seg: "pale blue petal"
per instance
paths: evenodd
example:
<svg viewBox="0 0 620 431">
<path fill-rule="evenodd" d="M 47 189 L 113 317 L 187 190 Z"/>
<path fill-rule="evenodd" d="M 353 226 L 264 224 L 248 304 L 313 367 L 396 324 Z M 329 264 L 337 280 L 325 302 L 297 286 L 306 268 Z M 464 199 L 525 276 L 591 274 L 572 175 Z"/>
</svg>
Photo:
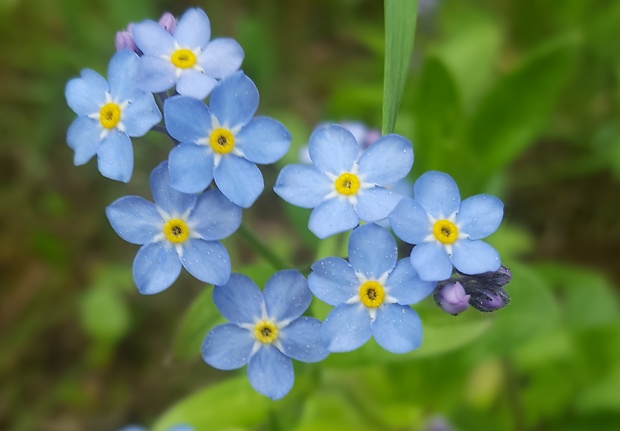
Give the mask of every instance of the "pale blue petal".
<svg viewBox="0 0 620 431">
<path fill-rule="evenodd" d="M 431 281 L 422 281 L 418 276 L 409 259 L 405 258 L 400 260 L 397 264 L 395 268 L 390 274 L 385 284 L 386 289 L 389 289 L 389 295 L 394 298 L 399 304 L 406 305 L 414 304 L 424 299 L 433 292 L 437 282 Z"/>
<path fill-rule="evenodd" d="M 240 324 L 245 323 L 254 324 L 256 320 L 261 318 L 262 308 L 264 303 L 262 293 L 256 284 L 248 277 L 244 275 L 233 273 L 226 284 L 214 287 L 213 294 L 213 301 L 217 308 L 224 317 L 231 322 Z"/>
<path fill-rule="evenodd" d="M 319 320 L 309 317 L 300 317 L 284 328 L 280 330 L 278 339 L 281 343 L 285 355 L 293 359 L 308 363 L 321 361 L 327 357 L 329 353 L 321 336 L 321 328 L 322 324 Z"/>
<path fill-rule="evenodd" d="M 205 99 L 217 85 L 217 81 L 213 78 L 199 71 L 193 70 L 185 70 L 177 82 L 176 90 L 180 95 L 192 97 L 198 99 Z"/>
<path fill-rule="evenodd" d="M 193 231 L 203 239 L 211 241 L 224 239 L 236 231 L 240 227 L 242 216 L 242 212 L 240 207 L 230 202 L 219 190 L 212 189 L 206 191 L 200 195 L 194 208 L 189 217 L 189 222 L 192 226 Z"/>
<path fill-rule="evenodd" d="M 168 90 L 174 86 L 176 82 L 175 67 L 169 60 L 158 57 L 143 56 L 145 57 L 141 57 L 138 72 L 138 86 L 145 91 L 153 93 L 162 92 Z"/>
<path fill-rule="evenodd" d="M 146 295 L 159 293 L 171 286 L 178 277 L 180 273 L 182 266 L 174 247 L 169 246 L 163 242 L 156 242 L 147 244 L 141 247 L 136 255 L 133 264 L 133 273 L 134 281 L 140 293 Z"/>
<path fill-rule="evenodd" d="M 439 281 L 448 279 L 452 273 L 452 264 L 443 245 L 436 242 L 427 242 L 416 245 L 413 249 L 410 256 L 411 263 L 421 280 L 428 281 Z"/>
<path fill-rule="evenodd" d="M 360 347 L 368 341 L 372 335 L 369 312 L 366 307 L 361 304 L 340 304 L 331 311 L 325 320 L 322 326 L 321 332 L 323 340 L 327 343 L 327 349 L 331 352 L 345 352 L 354 350 Z"/>
<path fill-rule="evenodd" d="M 156 205 L 170 215 L 176 217 L 184 214 L 187 210 L 191 209 L 195 206 L 197 199 L 197 195 L 193 194 L 188 194 L 177 191 L 170 186 L 170 176 L 167 162 L 163 162 L 152 171 L 150 178 L 150 185 L 154 200 Z"/>
<path fill-rule="evenodd" d="M 275 163 L 287 153 L 290 146 L 291 139 L 291 135 L 281 123 L 269 117 L 255 117 L 235 136 L 235 146 L 242 151 L 246 159 L 254 163 L 263 164 L 268 164 Z"/>
<path fill-rule="evenodd" d="M 486 237 L 496 231 L 502 221 L 503 213 L 503 203 L 497 198 L 493 196 L 485 194 L 480 194 L 468 198 L 461 202 L 459 213 L 457 215 L 456 220 L 460 233 L 468 235 L 470 239 L 475 240 Z"/>
<path fill-rule="evenodd" d="M 86 116 L 100 111 L 101 107 L 105 104 L 106 98 L 105 94 L 109 91 L 109 86 L 105 79 L 98 73 L 90 69 L 84 69 L 81 73 L 81 77 L 69 80 L 65 88 L 65 96 L 68 105 L 78 116 Z"/>
<path fill-rule="evenodd" d="M 395 353 L 405 353 L 420 347 L 422 340 L 422 325 L 420 319 L 415 311 L 408 306 L 396 304 L 385 304 L 379 308 L 378 306 L 376 319 L 371 324 L 372 332 L 376 342 L 386 350 Z"/>
<path fill-rule="evenodd" d="M 498 270 L 501 264 L 500 258 L 498 253 L 493 247 L 482 241 L 478 240 L 470 240 L 465 239 L 456 241 L 453 245 L 453 253 L 451 259 L 456 269 L 465 274 L 477 274 L 494 271 Z"/>
<path fill-rule="evenodd" d="M 419 244 L 423 243 L 425 238 L 432 233 L 433 226 L 425 209 L 412 199 L 407 198 L 403 198 L 389 215 L 390 226 L 398 238 L 410 244 Z"/>
<path fill-rule="evenodd" d="M 357 200 L 356 209 L 357 213 L 362 220 L 370 222 L 386 219 L 402 198 L 402 196 L 390 190 L 380 187 L 374 187 L 360 191 L 357 195 Z"/>
<path fill-rule="evenodd" d="M 203 10 L 198 8 L 193 8 L 187 10 L 178 21 L 176 29 L 173 35 L 174 37 L 182 47 L 193 49 L 200 47 L 202 48 L 206 46 L 209 41 L 211 33 L 211 29 L 209 19 Z"/>
<path fill-rule="evenodd" d="M 363 152 L 359 160 L 359 174 L 363 179 L 363 181 L 382 186 L 386 186 L 391 185 L 404 178 L 409 172 L 413 164 L 413 150 L 411 142 L 399 135 L 394 134 L 390 134 L 380 138 Z"/>
<path fill-rule="evenodd" d="M 71 124 L 67 131 L 67 144 L 75 151 L 74 158 L 74 164 L 77 166 L 87 163 L 97 152 L 98 147 L 100 143 L 100 135 L 102 129 L 98 121 L 85 117 L 77 117 Z"/>
<path fill-rule="evenodd" d="M 239 69 L 244 59 L 244 52 L 241 46 L 234 40 L 230 38 L 216 38 L 210 42 L 199 56 L 198 62 L 205 72 L 207 74 L 217 79 L 225 78 Z"/>
<path fill-rule="evenodd" d="M 250 359 L 247 372 L 251 386 L 258 392 L 274 400 L 282 399 L 292 388 L 294 381 L 294 371 L 291 359 L 286 356 L 272 345 L 263 345 L 254 356 Z"/>
<path fill-rule="evenodd" d="M 208 137 L 209 130 L 211 129 L 211 112 L 203 102 L 194 98 L 183 96 L 176 96 L 166 99 L 164 105 L 164 119 L 167 131 L 175 139 L 181 142 L 187 142 L 196 143 L 197 140 Z"/>
<path fill-rule="evenodd" d="M 231 370 L 239 368 L 248 363 L 253 346 L 256 341 L 249 330 L 239 327 L 238 325 L 229 323 L 217 326 L 208 333 L 203 342 L 201 348 L 203 360 L 212 367 L 222 370 Z"/>
<path fill-rule="evenodd" d="M 414 199 L 432 216 L 437 219 L 444 219 L 459 210 L 460 202 L 460 196 L 457 185 L 449 175 L 441 172 L 433 171 L 428 171 L 419 177 L 414 185 Z"/>
<path fill-rule="evenodd" d="M 116 200 L 106 208 L 106 214 L 112 227 L 121 238 L 128 242 L 136 244 L 144 244 L 151 241 L 156 235 L 161 233 L 164 222 L 154 204 L 138 196 L 126 196 Z"/>
<path fill-rule="evenodd" d="M 321 172 L 330 173 L 334 175 L 339 175 L 344 172 L 349 172 L 357 160 L 359 153 L 359 147 L 353 135 L 346 129 L 338 125 L 328 125 L 316 129 L 312 134 L 309 141 L 309 154 L 314 166 Z"/>
<path fill-rule="evenodd" d="M 181 143 L 174 147 L 169 154 L 169 161 L 170 183 L 173 188 L 185 193 L 199 193 L 206 189 L 210 184 L 213 178 L 213 153 L 204 146 L 191 143 Z"/>
<path fill-rule="evenodd" d="M 395 266 L 397 261 L 398 253 L 396 242 L 392 235 L 386 230 L 375 224 L 366 224 L 355 229 L 350 236 L 348 248 L 349 256 L 349 262 L 356 272 L 362 273 L 370 280 L 376 280 L 386 273 L 390 272 Z"/>
<path fill-rule="evenodd" d="M 218 285 L 226 283 L 230 277 L 231 269 L 230 259 L 226 248 L 220 243 L 216 241 L 207 241 L 200 239 L 191 238 L 184 242 L 182 250 L 181 261 L 183 265 L 190 274 L 199 280 L 208 283 Z"/>
<path fill-rule="evenodd" d="M 359 223 L 359 218 L 355 211 L 353 206 L 348 200 L 337 198 L 333 198 L 323 202 L 312 211 L 309 220 L 309 230 L 319 238 L 323 239 L 334 234 L 343 232 L 355 228 Z"/>
<path fill-rule="evenodd" d="M 214 176 L 215 182 L 224 195 L 234 203 L 244 208 L 250 207 L 255 201 L 264 189 L 264 184 L 262 174 L 256 165 L 242 158 L 230 155 L 222 156 L 219 166 L 214 171 Z"/>
<path fill-rule="evenodd" d="M 332 190 L 333 185 L 326 175 L 317 171 L 313 166 L 301 165 L 298 164 L 294 165 L 287 165 L 280 171 L 273 190 L 284 200 L 294 205 L 306 208 L 313 208 L 319 205 Z"/>
<path fill-rule="evenodd" d="M 166 56 L 170 56 L 174 50 L 174 44 L 175 40 L 172 35 L 157 23 L 151 20 L 146 20 L 140 23 L 132 25 L 131 32 L 136 46 L 147 56 L 140 59 L 142 61 L 149 56 L 157 57 Z M 171 66 L 173 65 L 168 61 Z"/>
<path fill-rule="evenodd" d="M 275 273 L 267 282 L 263 291 L 264 300 L 266 305 L 268 316 L 275 321 L 278 322 L 296 319 L 302 315 L 308 308 L 312 300 L 312 294 L 308 287 L 307 281 L 299 271 L 295 270 L 283 270 Z"/>
<path fill-rule="evenodd" d="M 259 101 L 259 93 L 254 83 L 241 71 L 239 71 L 229 76 L 221 81 L 211 94 L 209 103 L 209 107 L 220 123 L 224 127 L 230 128 L 247 124 L 257 110 Z"/>
<path fill-rule="evenodd" d="M 161 121 L 162 116 L 152 94 L 146 94 L 136 99 L 123 111 L 122 118 L 122 122 L 128 135 L 132 137 L 139 137 L 144 135 L 155 125 Z"/>
<path fill-rule="evenodd" d="M 334 306 L 347 301 L 353 297 L 359 294 L 359 281 L 355 275 L 355 271 L 347 261 L 338 257 L 328 257 L 317 262 L 312 265 L 312 271 L 308 278 L 309 288 L 316 297 L 327 304 Z"/>
<path fill-rule="evenodd" d="M 110 88 L 110 92 L 113 99 L 118 102 L 131 101 L 141 96 L 144 92 L 137 86 L 137 77 L 140 59 L 135 52 L 127 50 L 120 50 L 111 58 L 108 68 L 108 79 Z"/>
<path fill-rule="evenodd" d="M 99 146 L 97 150 L 98 158 L 98 168 L 101 174 L 106 177 L 117 181 L 128 182 L 131 177 L 133 169 L 133 149 L 131 139 L 125 134 L 116 129 L 112 129 L 108 133 Z"/>
</svg>

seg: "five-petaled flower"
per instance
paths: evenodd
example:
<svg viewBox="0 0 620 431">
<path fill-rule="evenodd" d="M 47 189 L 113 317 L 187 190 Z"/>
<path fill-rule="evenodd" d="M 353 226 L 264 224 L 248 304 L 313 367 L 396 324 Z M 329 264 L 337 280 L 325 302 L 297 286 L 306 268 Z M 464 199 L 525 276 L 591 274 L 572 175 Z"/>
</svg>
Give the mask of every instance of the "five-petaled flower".
<svg viewBox="0 0 620 431">
<path fill-rule="evenodd" d="M 134 52 L 123 50 L 116 53 L 111 60 L 108 69 L 108 83 L 102 76 L 90 69 L 83 69 L 80 77 L 71 79 L 67 84 L 65 94 L 68 105 L 78 115 L 67 131 L 67 143 L 75 151 L 74 158 L 75 165 L 85 164 L 96 154 L 98 158 L 98 168 L 103 176 L 119 181 L 128 182 L 131 177 L 133 169 L 133 150 L 130 137 L 141 137 L 162 119 L 161 114 L 152 95 L 139 89 L 136 82 L 139 58 Z"/>
<path fill-rule="evenodd" d="M 395 234 L 404 241 L 415 245 L 410 255 L 411 263 L 423 280 L 438 281 L 450 278 L 453 265 L 459 271 L 466 274 L 478 274 L 497 270 L 500 266 L 500 259 L 496 250 L 480 239 L 492 234 L 500 225 L 503 215 L 503 203 L 494 196 L 483 194 L 476 195 L 461 201 L 457 185 L 449 175 L 434 171 L 429 171 L 420 176 L 414 185 L 414 199 L 403 199 L 390 215 L 389 220 Z"/>
<path fill-rule="evenodd" d="M 406 139 L 398 135 L 392 134 L 381 137 L 371 145 L 360 155 L 359 145 L 351 132 L 339 125 L 330 125 L 316 129 L 309 140 L 309 152 L 313 166 L 297 164 L 285 166 L 278 176 L 274 190 L 278 195 L 291 204 L 307 208 L 314 208 L 309 218 L 309 228 L 317 237 L 322 238 L 355 228 L 360 220 L 374 222 L 386 218 L 403 196 L 387 188 L 406 177 L 413 164 L 413 151 L 411 143 Z"/>
<path fill-rule="evenodd" d="M 147 20 L 132 26 L 131 31 L 135 44 L 143 53 L 140 62 L 139 77 L 142 88 L 153 93 L 167 91 L 176 85 L 176 91 L 180 94 L 202 99 L 208 96 L 219 80 L 238 70 L 243 60 L 244 52 L 237 42 L 229 38 L 218 38 L 210 41 L 211 32 L 210 21 L 203 10 L 195 8 L 187 10 L 179 20 L 174 29 L 171 28 L 172 34 L 155 21 Z"/>
<path fill-rule="evenodd" d="M 234 203 L 245 208 L 251 206 L 263 190 L 264 186 L 262 174 L 256 164 L 270 164 L 280 159 L 289 149 L 291 136 L 281 123 L 267 117 L 253 117 L 259 103 L 259 93 L 253 82 L 242 72 L 238 72 L 221 81 L 211 95 L 208 108 L 202 101 L 189 97 L 177 96 L 167 99 L 164 106 L 164 116 L 166 128 L 172 137 L 181 142 L 170 152 L 169 165 L 172 186 L 178 190 L 187 193 L 198 193 L 207 188 L 213 179 L 224 195 Z"/>
<path fill-rule="evenodd" d="M 401 353 L 410 351 L 420 346 L 422 338 L 422 327 L 417 313 L 408 305 L 417 303 L 429 295 L 435 287 L 435 283 L 420 280 L 408 259 L 397 260 L 397 243 L 388 231 L 375 224 L 366 224 L 355 229 L 350 237 L 348 248 L 349 254 L 349 261 L 336 257 L 329 257 L 321 260 L 312 265 L 312 271 L 309 277 L 309 286 L 313 294 L 321 300 L 335 307 L 328 315 L 322 327 L 322 334 L 330 352 L 342 352 L 357 349 L 365 343 L 373 336 L 379 345 L 390 352 Z"/>
<path fill-rule="evenodd" d="M 229 201 L 218 190 L 209 190 L 200 195 L 180 193 L 170 187 L 167 163 L 163 162 L 151 172 L 150 182 L 155 204 L 137 196 L 128 196 L 118 199 L 106 208 L 106 214 L 113 228 L 121 238 L 131 243 L 142 245 L 135 258 L 133 266 L 133 276 L 137 287 L 142 294 L 156 294 L 166 289 L 178 278 L 182 266 L 196 278 L 207 283 L 218 284 L 226 283 L 230 276 L 231 268 L 229 256 L 225 248 L 218 240 L 225 238 L 237 230 L 241 222 L 241 209 Z"/>
<path fill-rule="evenodd" d="M 294 382 L 294 373 L 291 359 L 307 362 L 316 362 L 325 358 L 328 354 L 320 335 L 321 322 L 314 318 L 301 316 L 311 304 L 312 296 L 305 278 L 297 270 L 284 270 L 276 273 L 268 280 L 263 291 L 247 276 L 239 274 L 232 274 L 228 283 L 214 288 L 213 293 L 214 303 L 223 316 L 231 322 L 216 327 L 207 334 L 202 346 L 203 359 L 211 366 L 224 370 L 236 369 L 248 364 L 247 374 L 251 385 L 258 392 L 274 400 L 281 398 L 289 392 Z"/>
</svg>

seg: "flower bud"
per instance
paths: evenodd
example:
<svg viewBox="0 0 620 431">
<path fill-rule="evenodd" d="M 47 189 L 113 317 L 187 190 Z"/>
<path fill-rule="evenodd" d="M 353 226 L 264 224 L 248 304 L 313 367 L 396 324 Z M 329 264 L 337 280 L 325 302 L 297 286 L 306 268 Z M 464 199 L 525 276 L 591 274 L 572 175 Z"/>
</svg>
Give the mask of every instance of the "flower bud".
<svg viewBox="0 0 620 431">
<path fill-rule="evenodd" d="M 457 315 L 467 309 L 469 306 L 470 295 L 466 293 L 461 283 L 457 281 L 457 282 L 445 284 L 438 287 L 435 291 L 434 298 L 439 307 L 446 312 L 453 315 Z"/>
<path fill-rule="evenodd" d="M 125 49 L 133 51 L 138 53 L 138 49 L 136 45 L 130 32 L 126 30 L 117 32 L 115 38 L 115 42 L 114 40 L 116 50 L 119 51 Z"/>
<path fill-rule="evenodd" d="M 161 26 L 168 32 L 171 34 L 173 34 L 176 28 L 176 26 L 177 22 L 175 17 L 169 12 L 165 12 L 157 23 Z"/>
</svg>

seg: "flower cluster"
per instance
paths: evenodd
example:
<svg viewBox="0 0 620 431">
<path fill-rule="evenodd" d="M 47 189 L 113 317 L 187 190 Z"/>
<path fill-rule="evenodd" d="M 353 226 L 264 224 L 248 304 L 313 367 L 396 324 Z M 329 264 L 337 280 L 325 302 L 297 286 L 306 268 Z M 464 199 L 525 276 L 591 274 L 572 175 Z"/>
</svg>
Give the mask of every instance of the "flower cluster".
<svg viewBox="0 0 620 431">
<path fill-rule="evenodd" d="M 149 179 L 153 202 L 138 196 L 124 196 L 107 206 L 106 213 L 113 230 L 124 240 L 140 246 L 133 263 L 133 277 L 140 294 L 157 294 L 172 286 L 183 268 L 200 281 L 213 285 L 213 302 L 228 322 L 209 331 L 201 347 L 204 361 L 217 369 L 230 370 L 246 366 L 251 387 L 273 400 L 282 398 L 293 388 L 294 378 L 292 360 L 317 363 L 332 353 L 355 350 L 372 338 L 387 351 L 405 354 L 422 344 L 422 322 L 411 306 L 433 294 L 441 309 L 455 315 L 470 305 L 487 312 L 506 304 L 508 297 L 502 287 L 511 276 L 501 270 L 498 253 L 481 239 L 497 230 L 503 215 L 503 204 L 490 195 L 477 195 L 461 201 L 456 183 L 446 173 L 426 172 L 411 186 L 407 179 L 415 159 L 411 141 L 397 134 L 383 135 L 358 123 L 321 125 L 310 135 L 306 163 L 283 166 L 272 189 L 287 203 L 312 209 L 307 228 L 320 239 L 350 231 L 347 259 L 331 256 L 312 263 L 307 277 L 296 269 L 277 271 L 261 290 L 249 277 L 232 272 L 231 260 L 222 240 L 238 231 L 244 210 L 252 206 L 266 188 L 259 165 L 275 164 L 288 152 L 292 136 L 280 122 L 266 116 L 255 116 L 259 105 L 259 90 L 240 68 L 245 53 L 236 41 L 228 38 L 211 39 L 209 17 L 200 9 L 189 9 L 178 21 L 168 13 L 157 22 L 149 20 L 132 24 L 116 35 L 117 52 L 109 63 L 108 80 L 88 68 L 66 85 L 67 104 L 77 115 L 67 134 L 67 143 L 74 152 L 74 163 L 81 166 L 97 154 L 99 171 L 108 178 L 128 183 L 133 172 L 133 149 L 130 141 L 153 129 L 166 134 L 174 144 L 167 159 L 154 168 Z M 315 297 L 334 307 L 324 321 L 303 315 Z M 401 241 L 414 245 L 409 257 L 399 259 L 397 242 L 389 228 Z"/>
</svg>

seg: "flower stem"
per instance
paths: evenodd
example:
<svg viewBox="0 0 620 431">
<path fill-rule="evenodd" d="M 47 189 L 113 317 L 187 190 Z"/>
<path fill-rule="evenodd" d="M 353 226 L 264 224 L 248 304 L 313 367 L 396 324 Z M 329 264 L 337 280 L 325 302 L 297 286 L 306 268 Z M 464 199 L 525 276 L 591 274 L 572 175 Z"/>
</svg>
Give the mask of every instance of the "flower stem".
<svg viewBox="0 0 620 431">
<path fill-rule="evenodd" d="M 242 224 L 239 228 L 237 232 L 249 246 L 265 259 L 268 263 L 272 265 L 274 269 L 279 270 L 290 268 L 291 266 L 270 249 L 266 244 Z"/>
</svg>

